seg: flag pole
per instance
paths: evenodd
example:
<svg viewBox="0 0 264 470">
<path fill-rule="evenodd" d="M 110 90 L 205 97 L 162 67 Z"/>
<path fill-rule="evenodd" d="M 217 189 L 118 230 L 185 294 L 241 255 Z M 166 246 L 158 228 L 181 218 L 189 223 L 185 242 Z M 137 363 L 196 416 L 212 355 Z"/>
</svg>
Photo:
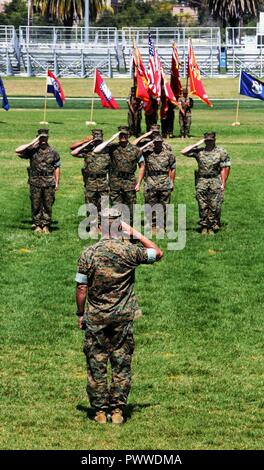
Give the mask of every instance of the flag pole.
<svg viewBox="0 0 264 470">
<path fill-rule="evenodd" d="M 42 121 L 39 123 L 43 125 L 47 125 L 50 124 L 46 121 L 47 111 L 47 92 L 48 76 L 48 71 L 46 77 L 45 91 L 44 108 L 44 114 L 43 121 Z"/>
<path fill-rule="evenodd" d="M 187 72 L 186 83 L 185 88 L 189 96 L 188 86 L 189 88 L 189 56 L 190 46 L 192 45 L 191 38 L 188 38 L 188 50 L 187 67 Z"/>
<path fill-rule="evenodd" d="M 92 100 L 90 114 L 90 121 L 86 121 L 86 125 L 96 125 L 96 123 L 97 122 L 93 121 L 94 102 L 94 97 L 93 95 Z M 94 70 L 94 84 L 95 86 L 96 74 L 96 67 Z M 93 89 L 94 90 L 94 86 Z M 94 93 L 94 91 L 92 92 Z"/>
<path fill-rule="evenodd" d="M 238 95 L 236 111 L 236 117 L 235 122 L 232 123 L 232 126 L 240 126 L 240 122 L 238 121 L 238 117 L 240 101 L 240 89 L 241 77 L 242 69 L 240 68 L 239 80 L 238 87 Z"/>
</svg>

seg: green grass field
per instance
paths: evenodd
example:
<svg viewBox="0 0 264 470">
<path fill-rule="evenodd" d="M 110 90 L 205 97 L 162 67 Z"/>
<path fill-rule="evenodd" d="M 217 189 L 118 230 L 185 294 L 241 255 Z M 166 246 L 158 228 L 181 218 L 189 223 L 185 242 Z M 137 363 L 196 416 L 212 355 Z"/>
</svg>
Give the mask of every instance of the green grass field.
<svg viewBox="0 0 264 470">
<path fill-rule="evenodd" d="M 100 426 L 87 419 L 87 409 L 85 360 L 82 351 L 83 333 L 78 330 L 75 316 L 74 281 L 77 259 L 84 246 L 90 242 L 78 239 L 78 208 L 83 202 L 83 191 L 80 170 L 82 162 L 69 157 L 69 143 L 89 133 L 85 125 L 88 111 L 81 109 L 49 109 L 50 143 L 60 152 L 62 160 L 62 178 L 54 209 L 54 231 L 48 236 L 37 236 L 30 231 L 30 210 L 25 162 L 16 157 L 14 150 L 18 145 L 33 139 L 44 111 L 36 109 L 11 109 L 8 113 L 1 111 L 0 146 L 1 174 L 0 178 L 1 222 L 1 287 L 0 294 L 1 316 L 1 449 L 260 449 L 264 449 L 263 412 L 264 408 L 263 335 L 263 186 L 264 175 L 263 152 L 264 137 L 263 118 L 263 102 L 252 101 L 240 104 L 240 127 L 231 127 L 235 117 L 235 105 L 218 104 L 212 110 L 201 104 L 194 109 L 191 143 L 197 141 L 205 131 L 216 130 L 218 143 L 229 152 L 233 165 L 225 197 L 222 231 L 213 237 L 202 237 L 196 231 L 198 215 L 194 194 L 193 171 L 196 163 L 181 156 L 179 151 L 185 144 L 179 139 L 171 140 L 177 159 L 177 175 L 174 204 L 187 204 L 187 243 L 184 250 L 167 252 L 167 240 L 160 241 L 166 255 L 161 262 L 151 267 L 143 266 L 138 269 L 136 291 L 144 316 L 135 323 L 136 348 L 133 361 L 133 385 L 129 399 L 127 423 L 123 427 Z M 126 122 L 126 112 L 96 109 L 94 118 L 107 137 L 116 131 L 117 126 Z"/>
</svg>

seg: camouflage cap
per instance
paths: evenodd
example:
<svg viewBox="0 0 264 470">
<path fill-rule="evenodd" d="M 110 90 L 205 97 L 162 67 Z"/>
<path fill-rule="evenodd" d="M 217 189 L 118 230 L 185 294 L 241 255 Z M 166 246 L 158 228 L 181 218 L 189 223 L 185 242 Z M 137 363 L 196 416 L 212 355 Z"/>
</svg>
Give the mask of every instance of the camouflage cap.
<svg viewBox="0 0 264 470">
<path fill-rule="evenodd" d="M 129 134 L 129 130 L 128 126 L 119 126 L 118 129 L 119 132 L 123 134 Z"/>
<path fill-rule="evenodd" d="M 92 132 L 93 139 L 103 139 L 103 130 L 101 129 L 93 129 Z"/>
<path fill-rule="evenodd" d="M 101 212 L 101 216 L 102 218 L 115 219 L 121 217 L 121 211 L 119 209 L 115 208 L 106 208 Z"/>
<path fill-rule="evenodd" d="M 208 132 L 204 133 L 204 140 L 215 140 L 216 134 L 215 132 Z"/>
<path fill-rule="evenodd" d="M 160 132 L 160 125 L 158 124 L 153 124 L 152 126 L 151 124 L 150 131 L 154 132 L 152 131 L 159 132 Z"/>
<path fill-rule="evenodd" d="M 37 134 L 37 136 L 43 136 L 48 137 L 49 130 L 45 128 L 40 128 L 42 129 L 38 129 Z"/>
</svg>

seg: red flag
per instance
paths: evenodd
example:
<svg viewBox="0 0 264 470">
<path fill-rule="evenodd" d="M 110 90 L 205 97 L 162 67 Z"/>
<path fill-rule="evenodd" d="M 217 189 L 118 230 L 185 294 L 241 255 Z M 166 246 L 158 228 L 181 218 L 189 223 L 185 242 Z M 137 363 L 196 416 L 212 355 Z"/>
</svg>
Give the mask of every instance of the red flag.
<svg viewBox="0 0 264 470">
<path fill-rule="evenodd" d="M 148 82 L 146 73 L 145 69 L 141 56 L 140 52 L 138 48 L 134 47 L 134 49 L 132 53 L 133 54 L 134 70 L 134 76 L 135 84 L 137 88 L 136 93 L 137 98 L 139 98 L 143 101 L 145 102 L 149 102 L 150 98 L 148 86 Z"/>
<path fill-rule="evenodd" d="M 197 96 L 209 106 L 213 106 L 211 102 L 209 100 L 204 87 L 201 80 L 201 76 L 199 67 L 196 61 L 196 60 L 192 46 L 191 42 L 191 40 L 189 44 L 188 61 L 188 74 L 190 82 L 190 93 Z"/>
<path fill-rule="evenodd" d="M 159 102 L 161 94 L 161 67 L 160 60 L 157 53 L 150 33 L 149 33 L 148 37 L 149 53 L 148 75 L 148 82 L 150 91 L 157 100 Z"/>
<path fill-rule="evenodd" d="M 168 83 L 166 79 L 165 72 L 162 65 L 160 63 L 161 69 L 161 86 L 162 90 L 161 95 L 161 100 L 162 104 L 161 106 L 160 113 L 161 119 L 165 118 L 168 110 L 168 101 L 169 101 L 180 108 L 181 110 L 181 107 L 178 102 L 174 94 L 170 84 Z"/>
<path fill-rule="evenodd" d="M 97 94 L 100 97 L 102 106 L 108 108 L 115 109 L 119 109 L 119 107 L 114 98 L 113 98 L 111 93 L 97 69 L 95 69 L 95 75 L 94 88 L 93 92 Z"/>
<path fill-rule="evenodd" d="M 176 98 L 178 98 L 182 93 L 183 88 L 182 85 L 180 75 L 180 68 L 181 64 L 178 53 L 175 42 L 174 44 L 173 42 L 173 48 L 171 66 L 171 75 L 170 82 L 171 88 Z"/>
</svg>

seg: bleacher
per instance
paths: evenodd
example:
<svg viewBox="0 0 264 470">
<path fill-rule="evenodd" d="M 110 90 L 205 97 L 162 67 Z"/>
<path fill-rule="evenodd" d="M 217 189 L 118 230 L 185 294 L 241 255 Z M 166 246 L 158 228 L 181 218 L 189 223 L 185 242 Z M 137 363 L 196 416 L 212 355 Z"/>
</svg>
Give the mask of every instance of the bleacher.
<svg viewBox="0 0 264 470">
<path fill-rule="evenodd" d="M 264 23 L 263 26 L 243 28 L 226 28 L 226 44 L 227 66 L 227 75 L 236 76 L 240 73 L 240 69 L 246 69 L 256 75 L 262 77 L 264 73 Z"/>
<path fill-rule="evenodd" d="M 8 26 L 0 26 L 0 74 L 8 76 L 20 73 L 20 52 L 19 43 L 14 26 Z"/>
<path fill-rule="evenodd" d="M 19 27 L 19 39 L 21 50 L 21 70 L 29 76 L 36 75 L 40 76 L 46 73 L 48 67 L 58 76 L 71 77 L 84 77 L 93 75 L 95 67 L 99 67 L 103 74 L 110 76 L 119 71 L 118 42 L 117 32 L 116 28 L 90 28 L 85 32 L 85 28 L 77 27 L 70 28 L 64 27 Z"/>
<path fill-rule="evenodd" d="M 156 48 L 165 69 L 169 74 L 171 62 L 172 43 L 176 42 L 180 58 L 183 65 L 182 73 L 185 77 L 188 52 L 188 39 L 191 38 L 195 54 L 203 76 L 214 77 L 224 73 L 234 77 L 238 75 L 241 68 L 245 69 L 259 76 L 263 76 L 264 24 L 260 23 L 256 28 L 226 28 L 225 41 L 221 44 L 220 29 L 207 27 L 175 28 L 133 28 L 126 27 L 121 30 L 114 28 L 97 28 L 91 27 L 87 29 L 79 27 L 19 27 L 18 35 L 13 26 L 0 26 L 0 75 L 11 75 L 44 76 L 48 67 L 58 76 L 65 77 L 92 77 L 96 66 L 103 75 L 110 77 L 131 76 L 132 68 L 132 48 L 135 43 L 140 49 L 144 65 L 148 65 L 148 34 L 150 30 Z"/>
</svg>

